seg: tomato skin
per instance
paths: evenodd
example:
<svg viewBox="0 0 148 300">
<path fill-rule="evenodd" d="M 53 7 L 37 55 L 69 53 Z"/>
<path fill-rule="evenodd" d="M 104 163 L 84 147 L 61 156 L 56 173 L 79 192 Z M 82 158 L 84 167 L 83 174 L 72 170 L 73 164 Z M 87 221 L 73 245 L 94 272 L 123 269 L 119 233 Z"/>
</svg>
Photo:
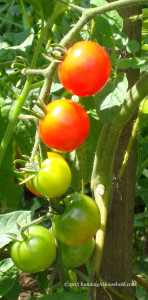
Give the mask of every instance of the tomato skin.
<svg viewBox="0 0 148 300">
<path fill-rule="evenodd" d="M 40 136 L 43 142 L 49 147 L 58 151 L 63 152 L 69 152 L 79 147 L 83 144 L 87 137 L 89 133 L 90 125 L 89 119 L 85 111 L 82 106 L 75 102 L 71 100 L 65 99 L 59 99 L 52 102 L 47 105 L 47 113 L 43 119 L 39 121 L 39 130 Z"/>
<path fill-rule="evenodd" d="M 75 43 L 72 47 L 68 49 L 67 54 L 63 62 L 60 63 L 58 71 L 59 79 L 65 89 L 71 93 L 81 97 L 90 96 L 97 93 L 103 88 L 107 81 L 110 75 L 111 70 L 111 66 L 109 58 L 106 52 L 99 44 L 89 41 L 82 41 Z"/>
<path fill-rule="evenodd" d="M 92 239 L 88 241 L 88 242 L 84 244 L 79 246 L 75 246 L 71 247 L 63 244 L 61 244 L 62 256 L 64 265 L 68 267 L 78 267 L 86 263 L 92 255 L 94 250 L 95 243 L 93 237 Z"/>
<path fill-rule="evenodd" d="M 44 197 L 44 196 L 37 192 L 37 191 L 34 185 L 34 179 L 32 178 L 30 179 L 26 182 L 26 186 L 30 192 L 39 197 Z M 26 178 L 29 176 L 27 175 L 24 177 Z"/>
<path fill-rule="evenodd" d="M 23 241 L 21 241 L 13 242 L 11 246 L 10 251 L 11 257 L 14 263 L 21 271 L 29 273 L 34 273 L 39 272 L 46 269 L 54 262 L 56 255 L 56 246 L 54 237 L 50 231 L 46 228 L 42 226 L 38 225 L 34 225 L 29 228 L 29 230 L 28 237 Z"/>
<path fill-rule="evenodd" d="M 96 233 L 100 226 L 100 212 L 98 207 L 96 203 L 93 199 L 88 196 L 76 193 L 65 199 L 66 208 L 62 215 L 56 215 L 53 220 L 52 226 L 54 235 L 64 244 L 70 246 L 77 246 L 82 245 L 88 242 Z"/>
<path fill-rule="evenodd" d="M 71 180 L 71 172 L 69 167 L 66 161 L 65 160 L 58 157 L 53 156 L 53 157 L 48 158 L 42 162 L 41 167 L 41 168 L 38 173 L 34 178 L 34 185 L 36 189 L 38 192 L 46 197 L 53 198 L 59 197 L 64 194 L 67 190 L 70 184 Z"/>
</svg>

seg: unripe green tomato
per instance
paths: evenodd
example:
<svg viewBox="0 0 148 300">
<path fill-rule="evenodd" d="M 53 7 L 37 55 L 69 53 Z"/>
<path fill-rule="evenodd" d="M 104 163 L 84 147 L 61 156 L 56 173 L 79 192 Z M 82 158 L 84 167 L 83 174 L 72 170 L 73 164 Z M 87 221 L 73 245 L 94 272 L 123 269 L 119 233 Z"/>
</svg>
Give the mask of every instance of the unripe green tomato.
<svg viewBox="0 0 148 300">
<path fill-rule="evenodd" d="M 52 226 L 54 235 L 64 244 L 70 246 L 79 246 L 84 244 L 88 242 L 96 233 L 100 226 L 100 211 L 96 203 L 93 199 L 88 196 L 79 194 L 77 192 L 66 198 L 64 200 L 66 207 L 64 211 L 61 215 L 55 215 L 53 221 Z"/>
<path fill-rule="evenodd" d="M 63 158 L 55 157 L 53 156 L 43 161 L 41 165 L 41 168 L 36 176 L 35 175 L 34 181 L 34 185 L 37 191 L 41 194 L 49 198 L 54 198 L 59 197 L 64 194 L 67 190 L 70 184 L 71 180 L 71 172 L 69 167 L 67 163 Z"/>
<path fill-rule="evenodd" d="M 90 240 L 86 243 L 82 245 L 78 246 L 72 246 L 72 247 L 62 244 L 61 243 L 62 256 L 64 265 L 68 267 L 78 267 L 84 264 L 89 260 L 93 253 L 95 244 L 93 237 L 91 240 Z"/>
<path fill-rule="evenodd" d="M 22 241 L 17 241 L 13 242 L 10 249 L 10 253 L 12 260 L 14 263 L 21 271 L 29 273 L 34 273 L 39 272 L 46 269 L 54 262 L 56 255 L 56 246 L 54 237 L 50 231 L 46 228 L 42 226 L 38 225 L 35 225 L 28 228 L 28 236 Z"/>
</svg>

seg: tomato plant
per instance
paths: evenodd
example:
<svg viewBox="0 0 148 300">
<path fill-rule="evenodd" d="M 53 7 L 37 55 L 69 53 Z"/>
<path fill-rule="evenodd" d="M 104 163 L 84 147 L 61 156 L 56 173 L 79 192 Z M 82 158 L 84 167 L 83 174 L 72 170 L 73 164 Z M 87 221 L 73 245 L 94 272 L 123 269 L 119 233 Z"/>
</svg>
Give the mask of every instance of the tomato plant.
<svg viewBox="0 0 148 300">
<path fill-rule="evenodd" d="M 68 152 L 73 150 L 79 147 L 83 144 L 87 137 L 89 133 L 90 125 L 89 119 L 85 111 L 82 106 L 75 102 L 71 100 L 65 99 L 59 99 L 52 102 L 47 105 L 47 113 L 43 119 L 39 123 L 39 130 L 40 136 L 43 142 L 49 147 L 58 151 L 64 152 Z"/>
<path fill-rule="evenodd" d="M 44 227 L 39 225 L 36 225 L 29 228 L 28 231 L 26 238 L 22 241 L 16 241 L 12 243 L 10 251 L 12 260 L 17 267 L 24 272 L 33 273 L 39 272 L 46 269 L 54 262 L 56 255 L 56 247 L 55 240 L 52 234 L 48 229 Z"/>
<path fill-rule="evenodd" d="M 97 93 L 103 88 L 107 81 L 109 77 L 111 70 L 111 66 L 109 58 L 106 52 L 99 44 L 89 41 L 82 41 L 75 43 L 72 47 L 68 49 L 67 54 L 63 62 L 60 63 L 58 72 L 59 78 L 61 82 L 65 88 L 67 90 L 71 93 L 76 95 L 85 97 L 86 96 L 90 96 Z"/>
<path fill-rule="evenodd" d="M 75 193 L 65 199 L 66 208 L 62 215 L 55 215 L 53 222 L 53 231 L 56 237 L 64 244 L 70 246 L 78 246 L 83 244 L 89 241 L 95 234 L 100 226 L 100 212 L 98 207 L 96 203 L 93 199 L 88 196 Z"/>
<path fill-rule="evenodd" d="M 34 181 L 34 185 L 37 191 L 41 194 L 47 197 L 52 198 L 60 197 L 62 195 L 66 192 L 70 184 L 71 180 L 71 172 L 69 167 L 67 163 L 63 158 L 59 158 L 58 156 L 53 156 L 49 158 L 48 158 L 42 162 L 41 167 L 39 171 L 32 181 Z"/>
<path fill-rule="evenodd" d="M 78 267 L 86 263 L 92 255 L 94 250 L 94 244 L 95 246 L 94 240 L 93 238 L 88 241 L 88 242 L 84 244 L 79 246 L 75 246 L 71 247 L 63 244 L 61 244 L 62 254 L 63 262 L 65 266 L 70 267 Z"/>
</svg>

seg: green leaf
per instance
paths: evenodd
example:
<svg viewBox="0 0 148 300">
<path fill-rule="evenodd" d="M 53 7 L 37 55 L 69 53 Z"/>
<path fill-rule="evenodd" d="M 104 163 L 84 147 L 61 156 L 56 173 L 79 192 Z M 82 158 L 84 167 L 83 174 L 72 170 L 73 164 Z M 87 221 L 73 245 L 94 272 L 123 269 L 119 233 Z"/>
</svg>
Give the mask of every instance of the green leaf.
<svg viewBox="0 0 148 300">
<path fill-rule="evenodd" d="M 145 66 L 146 62 L 144 59 L 136 57 L 134 57 L 133 59 L 132 57 L 130 64 L 133 69 L 142 68 L 140 67 Z"/>
<path fill-rule="evenodd" d="M 95 29 L 93 34 L 100 43 L 104 45 L 102 46 L 109 47 L 113 47 L 117 45 L 118 49 L 119 47 L 119 42 L 120 44 L 120 48 L 124 46 L 125 44 L 125 33 L 123 38 L 123 33 L 121 33 L 121 32 L 123 28 L 123 21 L 116 10 L 114 10 L 112 11 L 98 16 L 94 18 L 95 24 Z M 108 4 L 108 2 L 104 0 L 91 0 L 90 3 L 91 7 L 94 7 Z M 119 36 L 117 35 L 120 35 L 120 42 L 119 40 Z"/>
<path fill-rule="evenodd" d="M 14 264 L 10 258 L 9 258 L 0 262 L 0 297 L 1 297 L 7 294 L 13 287 L 15 283 L 16 277 L 16 275 L 20 272 L 14 265 Z"/>
<path fill-rule="evenodd" d="M 6 214 L 0 215 L 0 248 L 4 247 L 6 245 L 12 241 L 10 237 L 9 238 L 8 233 L 19 235 L 19 232 L 16 222 L 22 226 L 31 221 L 32 213 L 33 212 L 27 211 L 17 211 L 15 212 L 8 213 Z"/>
<path fill-rule="evenodd" d="M 134 219 L 134 227 L 148 227 L 148 212 L 146 211 L 141 213 L 135 214 Z"/>
<path fill-rule="evenodd" d="M 141 274 L 140 275 L 145 277 L 147 278 L 148 262 L 148 255 L 144 255 L 146 256 L 143 256 L 138 260 L 134 263 L 133 268 L 133 272 L 137 274 Z"/>
<path fill-rule="evenodd" d="M 87 299 L 87 294 L 83 292 L 64 292 L 62 293 L 56 293 L 52 295 L 47 296 L 43 296 L 42 299 L 45 300 L 49 300 L 47 299 L 54 300 L 87 300 L 88 298 Z"/>
<path fill-rule="evenodd" d="M 140 44 L 138 42 L 134 40 L 130 40 L 128 43 L 126 48 L 129 53 L 135 53 L 139 51 L 140 49 Z"/>
<path fill-rule="evenodd" d="M 117 77 L 116 78 L 113 83 L 108 82 L 106 86 L 100 92 L 95 95 L 95 98 L 96 110 L 100 120 L 102 123 L 107 124 L 113 121 L 113 120 L 118 114 L 121 108 L 121 106 L 126 97 L 126 93 L 128 86 L 128 82 L 126 76 L 126 74 L 122 73 L 118 73 Z"/>
<path fill-rule="evenodd" d="M 16 278 L 12 288 L 11 289 L 7 294 L 5 294 L 6 299 L 10 300 L 14 300 L 18 299 L 21 291 L 19 282 L 18 278 Z"/>
<path fill-rule="evenodd" d="M 54 7 L 55 3 L 54 1 L 44 0 L 39 0 L 41 1 L 35 0 L 25 0 L 25 2 L 29 3 L 34 9 L 35 12 L 39 14 L 38 15 L 42 18 L 42 13 L 45 19 L 49 19 L 53 12 Z"/>
<path fill-rule="evenodd" d="M 34 34 L 34 30 L 31 28 L 32 29 L 28 29 L 22 32 L 17 33 L 9 32 L 4 33 L 4 36 L 6 40 L 14 45 L 18 45 L 23 43 L 31 34 Z"/>
<path fill-rule="evenodd" d="M 75 151 L 73 151 L 67 154 L 68 162 L 72 172 L 72 180 L 71 184 L 74 191 L 77 191 L 81 189 L 81 180 L 83 175 L 84 182 L 86 185 L 89 181 L 90 182 L 93 165 L 94 157 L 98 140 L 101 129 L 101 125 L 98 119 L 98 117 L 95 110 L 94 98 L 92 97 L 84 97 L 86 98 L 82 98 L 81 103 L 84 108 L 87 112 L 89 117 L 90 123 L 90 131 L 88 137 L 83 145 Z"/>
</svg>

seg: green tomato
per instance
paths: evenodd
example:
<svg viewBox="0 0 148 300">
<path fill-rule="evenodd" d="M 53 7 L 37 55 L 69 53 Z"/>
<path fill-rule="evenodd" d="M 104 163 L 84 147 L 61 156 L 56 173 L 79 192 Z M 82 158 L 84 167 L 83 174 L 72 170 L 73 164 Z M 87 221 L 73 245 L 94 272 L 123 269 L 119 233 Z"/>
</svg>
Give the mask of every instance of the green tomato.
<svg viewBox="0 0 148 300">
<path fill-rule="evenodd" d="M 10 252 L 12 260 L 17 267 L 24 272 L 30 273 L 34 273 L 39 272 L 46 269 L 54 262 L 56 255 L 56 246 L 54 237 L 50 231 L 46 228 L 42 226 L 38 225 L 34 225 L 36 226 L 31 226 L 28 231 L 28 236 L 22 241 L 16 241 L 12 243 L 10 250 Z M 26 234 L 27 230 L 25 233 Z"/>
<path fill-rule="evenodd" d="M 93 199 L 88 196 L 76 193 L 68 197 L 67 197 L 65 201 L 66 207 L 64 212 L 60 215 L 55 215 L 52 226 L 54 235 L 64 244 L 70 246 L 77 246 L 82 245 L 88 242 L 96 233 L 100 226 L 100 212 L 98 207 L 96 203 Z"/>
<path fill-rule="evenodd" d="M 50 157 L 42 162 L 41 168 L 36 176 L 35 175 L 34 181 L 34 185 L 36 189 L 40 194 L 50 198 L 54 198 L 59 197 L 64 194 L 67 190 L 70 184 L 71 180 L 71 172 L 69 167 L 66 161 L 62 158 L 62 159 L 58 157 Z"/>
<path fill-rule="evenodd" d="M 75 246 L 71 247 L 63 244 L 61 244 L 62 254 L 63 262 L 65 266 L 70 267 L 78 267 L 86 263 L 92 255 L 94 250 L 95 243 L 93 237 L 91 240 L 84 244 L 79 246 Z"/>
</svg>

